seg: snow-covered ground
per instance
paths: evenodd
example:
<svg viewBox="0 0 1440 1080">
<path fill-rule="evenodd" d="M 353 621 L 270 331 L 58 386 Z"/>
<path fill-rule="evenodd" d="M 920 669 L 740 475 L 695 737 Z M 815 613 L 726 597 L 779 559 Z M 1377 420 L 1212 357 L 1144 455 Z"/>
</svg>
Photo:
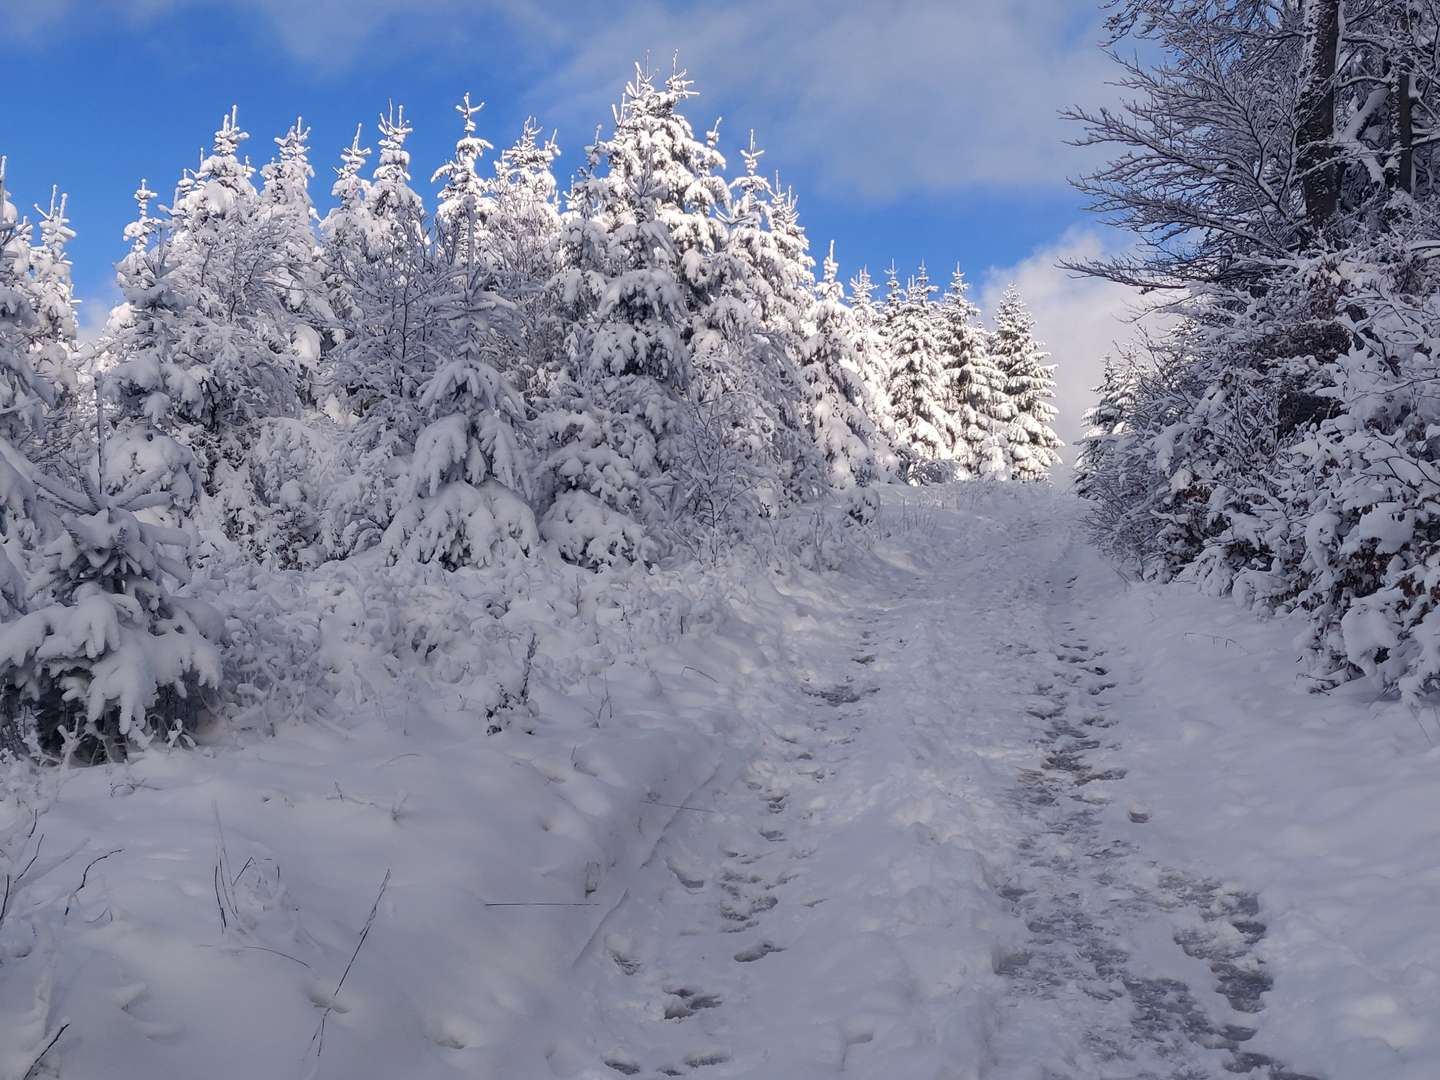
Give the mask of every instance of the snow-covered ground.
<svg viewBox="0 0 1440 1080">
<path fill-rule="evenodd" d="M 417 693 L 417 678 L 377 668 L 373 702 L 345 722 L 290 724 L 186 752 L 152 751 L 127 765 L 39 775 L 13 766 L 0 793 L 0 882 L 12 880 L 0 928 L 0 1077 L 95 1078 L 655 1077 L 1089 1078 L 1313 1077 L 1334 1080 L 1428 1080 L 1440 1072 L 1440 749 L 1440 721 L 1353 693 L 1307 694 L 1287 628 L 1179 588 L 1127 584 L 1078 538 L 1075 502 L 1054 492 L 976 485 L 888 493 L 873 544 L 850 547 L 838 571 L 766 573 L 754 559 L 723 567 L 665 618 L 587 604 L 584 631 L 543 646 L 533 689 L 534 720 L 490 737 L 464 694 Z"/>
</svg>

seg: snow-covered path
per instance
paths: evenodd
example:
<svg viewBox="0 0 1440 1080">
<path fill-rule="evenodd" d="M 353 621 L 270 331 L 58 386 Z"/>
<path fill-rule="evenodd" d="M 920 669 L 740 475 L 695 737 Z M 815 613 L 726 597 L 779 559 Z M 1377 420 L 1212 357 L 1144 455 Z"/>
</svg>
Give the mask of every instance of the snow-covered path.
<svg viewBox="0 0 1440 1080">
<path fill-rule="evenodd" d="M 1280 1078 L 1303 1077 L 1244 1047 L 1261 1022 L 1268 976 L 1250 948 L 1264 932 L 1255 895 L 1160 861 L 1138 841 L 1148 816 L 1138 808 L 1127 813 L 1124 832 L 1100 817 L 1126 774 L 1096 759 L 1118 737 L 1106 710 L 1127 662 L 1094 645 L 1086 599 L 1115 581 L 1047 502 L 1001 506 L 999 516 L 906 505 L 913 529 L 931 538 L 923 563 L 892 559 L 887 571 L 850 589 L 850 605 L 797 627 L 752 703 L 760 735 L 743 767 L 718 777 L 689 800 L 580 958 L 556 1010 L 573 1037 L 553 1062 L 559 1075 L 765 1077 L 1199 1078 L 1235 1072 Z"/>
<path fill-rule="evenodd" d="M 131 1077 L 574 1080 L 677 1076 L 787 1080 L 844 1075 L 890 1080 L 1418 1080 L 1440 1076 L 1440 783 L 1440 731 L 1362 690 L 1316 697 L 1297 685 L 1292 630 L 1181 587 L 1127 584 L 1080 539 L 1074 500 L 1041 490 L 965 485 L 890 493 L 870 551 L 849 550 L 836 572 L 716 573 L 658 618 L 663 592 L 558 611 L 571 636 L 553 638 L 536 684 L 534 726 L 484 738 L 462 694 L 431 691 L 412 668 L 377 684 L 380 699 L 334 727 L 299 723 L 187 752 L 147 754 L 119 767 L 0 775 L 0 870 L 23 874 L 0 932 L 0 1079 L 127 1080 Z"/>
</svg>

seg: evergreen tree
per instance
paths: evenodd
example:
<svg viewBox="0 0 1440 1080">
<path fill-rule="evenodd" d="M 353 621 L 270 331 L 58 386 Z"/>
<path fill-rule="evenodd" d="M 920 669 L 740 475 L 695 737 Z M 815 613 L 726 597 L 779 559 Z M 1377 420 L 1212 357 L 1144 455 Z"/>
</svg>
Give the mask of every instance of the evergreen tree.
<svg viewBox="0 0 1440 1080">
<path fill-rule="evenodd" d="M 321 281 L 320 251 L 315 236 L 319 220 L 308 189 L 315 172 L 309 161 L 309 129 L 299 117 L 283 137 L 276 137 L 277 156 L 260 170 L 263 180 L 256 225 L 267 242 L 274 244 L 278 256 L 269 281 L 278 294 L 287 319 L 291 350 L 297 363 L 300 389 L 308 405 L 316 400 L 323 329 L 335 320 Z"/>
<path fill-rule="evenodd" d="M 1053 367 L 1042 364 L 1047 355 L 1033 336 L 1034 322 L 1015 289 L 1012 285 L 1006 292 L 994 316 L 995 327 L 990 337 L 990 351 L 1005 380 L 1004 391 L 1015 414 L 1005 429 L 1010 478 L 1023 481 L 1042 480 L 1059 460 L 1058 450 L 1062 444 L 1050 426 L 1056 414 L 1051 402 L 1054 396 Z"/>
<path fill-rule="evenodd" d="M 675 508 L 695 496 L 677 489 L 669 466 L 687 437 L 684 394 L 691 381 L 690 323 L 676 237 L 680 227 L 705 225 L 687 240 L 696 255 L 713 234 L 707 219 L 716 194 L 712 184 L 692 193 L 695 142 L 674 109 L 689 91 L 676 77 L 661 88 L 638 66 L 617 110 L 614 134 L 587 148 L 587 165 L 572 188 L 563 236 L 564 263 L 554 289 L 572 327 L 566 347 L 567 362 L 538 426 L 547 450 L 542 467 L 551 498 L 540 531 L 567 559 L 589 567 L 649 557 L 657 534 L 672 522 Z"/>
<path fill-rule="evenodd" d="M 1139 379 L 1136 363 L 1132 357 L 1106 356 L 1101 384 L 1093 389 L 1097 397 L 1096 404 L 1085 413 L 1086 435 L 1079 443 L 1076 460 L 1076 492 L 1087 498 L 1096 487 L 1097 478 L 1109 471 L 1109 459 L 1114 452 L 1117 439 L 1126 431 L 1127 418 L 1135 411 Z"/>
<path fill-rule="evenodd" d="M 55 398 L 51 382 L 34 366 L 30 343 L 40 321 L 33 309 L 27 283 L 30 255 L 30 227 L 19 216 L 6 188 L 6 159 L 0 156 L 0 617 L 24 608 L 27 592 L 27 557 L 40 537 L 29 453 L 45 411 Z"/>
<path fill-rule="evenodd" d="M 329 390 L 339 389 L 333 383 L 333 354 L 337 348 L 356 336 L 363 321 L 359 289 L 363 266 L 368 261 L 367 238 L 370 232 L 368 205 L 369 181 L 361 174 L 372 151 L 360 144 L 364 125 L 358 125 L 352 142 L 343 152 L 330 193 L 336 204 L 326 215 L 319 226 L 322 240 L 320 263 L 321 288 L 331 319 L 322 340 L 322 352 L 331 362 L 323 369 Z M 339 403 L 332 400 L 332 408 Z"/>
<path fill-rule="evenodd" d="M 948 410 L 948 393 L 944 346 L 931 285 L 923 264 L 899 300 L 897 286 L 891 286 L 891 300 L 887 304 L 887 338 L 895 364 L 890 383 L 890 397 L 900 439 L 915 460 L 935 462 L 948 459 L 961 433 Z"/>
<path fill-rule="evenodd" d="M 31 587 L 40 599 L 28 613 L 0 628 L 0 697 L 5 701 L 11 736 L 54 755 L 121 761 L 131 743 L 142 746 L 157 735 L 173 743 L 194 728 L 198 715 L 198 691 L 220 684 L 220 657 L 206 633 L 214 618 L 203 606 L 176 598 L 171 588 L 188 574 L 183 554 L 189 539 L 183 532 L 146 523 L 135 512 L 165 504 L 161 473 L 144 474 L 118 491 L 106 491 L 93 471 L 83 492 L 41 477 L 44 493 L 61 508 L 61 530 L 42 548 L 43 569 Z"/>
<path fill-rule="evenodd" d="M 493 145 L 477 135 L 474 116 L 483 109 L 483 103 L 473 106 L 467 92 L 456 109 L 462 119 L 462 136 L 457 142 L 453 158 L 436 170 L 431 179 L 432 183 L 444 177 L 445 183 L 439 194 L 435 214 L 436 235 L 444 255 L 452 264 L 473 268 L 488 265 L 492 258 L 489 248 L 488 227 L 493 208 L 489 187 L 476 171 L 479 160 Z"/>
<path fill-rule="evenodd" d="M 939 311 L 947 376 L 948 410 L 956 422 L 959 434 L 951 456 L 972 475 L 990 477 L 1005 475 L 1007 465 L 1003 427 L 1010 419 L 1010 403 L 1005 394 L 1005 379 L 990 353 L 988 336 L 979 321 L 979 309 L 968 299 L 968 285 L 957 265 Z"/>
<path fill-rule="evenodd" d="M 554 384 L 558 358 L 563 354 L 565 327 L 549 287 L 561 267 L 561 222 L 553 164 L 560 151 L 553 138 L 540 143 L 540 128 L 533 118 L 527 118 L 517 141 L 499 155 L 492 184 L 493 211 L 488 231 L 497 292 L 513 306 L 514 341 L 497 360 L 500 368 L 521 391 L 543 396 Z"/>
<path fill-rule="evenodd" d="M 853 314 L 845 307 L 832 243 L 823 268 L 824 277 L 818 287 L 814 331 L 802 347 L 802 372 L 810 407 L 811 434 L 827 463 L 830 486 L 841 489 L 874 481 L 882 472 L 875 446 L 884 440 L 869 416 L 874 411 L 869 388 L 861 377 Z"/>
</svg>

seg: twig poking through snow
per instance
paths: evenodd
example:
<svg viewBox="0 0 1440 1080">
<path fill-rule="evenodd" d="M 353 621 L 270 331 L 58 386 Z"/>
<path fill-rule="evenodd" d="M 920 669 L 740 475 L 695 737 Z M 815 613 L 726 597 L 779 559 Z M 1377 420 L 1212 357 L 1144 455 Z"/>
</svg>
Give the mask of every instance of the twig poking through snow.
<svg viewBox="0 0 1440 1080">
<path fill-rule="evenodd" d="M 320 1019 L 316 1032 L 312 1037 L 311 1044 L 316 1047 L 317 1060 L 323 1052 L 323 1044 L 325 1025 L 329 1015 L 333 1012 L 338 997 L 350 973 L 376 919 L 379 906 L 387 889 L 393 870 L 387 869 L 371 909 L 357 941 L 355 948 Z"/>
<path fill-rule="evenodd" d="M 37 1071 L 43 1059 L 63 1035 L 70 1025 L 68 1022 L 61 1025 L 52 1038 L 33 1061 L 28 1069 L 23 1075 L 22 1080 L 31 1080 L 38 1075 Z"/>
<path fill-rule="evenodd" d="M 94 858 L 84 869 L 80 883 L 68 898 L 64 911 L 63 918 L 68 918 L 73 903 L 78 899 L 78 895 L 86 886 L 89 871 L 97 864 L 113 855 L 121 853 L 124 849 L 114 849 Z"/>
</svg>

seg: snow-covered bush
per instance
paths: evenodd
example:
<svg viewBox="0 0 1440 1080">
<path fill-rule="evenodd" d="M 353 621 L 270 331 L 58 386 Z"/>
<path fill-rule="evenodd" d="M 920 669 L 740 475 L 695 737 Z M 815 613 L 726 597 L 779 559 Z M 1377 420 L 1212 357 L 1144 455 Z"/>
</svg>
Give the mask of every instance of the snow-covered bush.
<svg viewBox="0 0 1440 1080">
<path fill-rule="evenodd" d="M 173 590 L 188 575 L 183 553 L 190 538 L 176 529 L 144 523 L 136 513 L 169 499 L 142 481 L 121 492 L 106 493 L 93 484 L 84 493 L 41 479 L 47 495 L 62 506 L 62 529 L 42 549 L 43 570 L 30 588 L 36 598 L 25 615 L 0 627 L 0 677 L 23 738 L 47 754 L 123 760 L 130 745 L 143 746 L 157 735 L 173 744 L 193 730 L 202 713 L 205 691 L 217 688 L 221 661 L 212 637 L 217 629 L 209 607 L 198 601 L 178 597 Z"/>
</svg>

